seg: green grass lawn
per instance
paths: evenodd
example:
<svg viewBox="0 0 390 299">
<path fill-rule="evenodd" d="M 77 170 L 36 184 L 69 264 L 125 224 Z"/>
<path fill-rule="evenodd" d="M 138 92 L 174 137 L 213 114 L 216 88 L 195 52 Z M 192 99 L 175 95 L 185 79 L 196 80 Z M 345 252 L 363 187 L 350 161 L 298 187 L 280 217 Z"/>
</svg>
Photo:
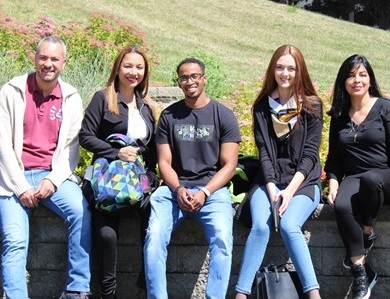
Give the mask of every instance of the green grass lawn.
<svg viewBox="0 0 390 299">
<path fill-rule="evenodd" d="M 146 34 L 146 40 L 153 45 L 153 49 L 159 57 L 159 64 L 152 73 L 153 84 L 166 85 L 171 84 L 171 75 L 179 61 L 197 49 L 202 49 L 207 53 L 217 57 L 228 77 L 226 84 L 227 90 L 233 90 L 240 80 L 248 80 L 263 75 L 273 51 L 280 45 L 289 43 L 298 47 L 304 54 L 313 80 L 323 91 L 331 88 L 339 67 L 343 60 L 352 54 L 359 53 L 365 55 L 373 65 L 380 86 L 390 92 L 390 32 L 351 23 L 264 0 L 232 0 L 228 1 L 216 0 L 191 1 L 185 0 L 144 0 L 140 1 L 120 0 L 115 1 L 107 0 L 60 0 L 51 2 L 40 0 L 30 1 L 14 0 L 4 2 L 0 9 L 12 18 L 23 23 L 32 22 L 40 16 L 47 16 L 59 24 L 66 21 L 85 21 L 95 12 L 102 12 L 113 15 L 130 23 Z"/>
</svg>

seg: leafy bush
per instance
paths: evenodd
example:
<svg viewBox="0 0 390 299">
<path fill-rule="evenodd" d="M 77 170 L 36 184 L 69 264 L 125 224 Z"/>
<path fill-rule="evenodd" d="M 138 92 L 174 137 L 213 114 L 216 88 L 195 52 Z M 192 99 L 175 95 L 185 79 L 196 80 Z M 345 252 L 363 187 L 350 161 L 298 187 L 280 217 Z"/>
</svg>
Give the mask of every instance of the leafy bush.
<svg viewBox="0 0 390 299">
<path fill-rule="evenodd" d="M 12 63 L 12 74 L 2 75 L 0 81 L 1 86 L 17 73 L 33 68 L 33 56 L 38 41 L 45 36 L 55 35 L 61 38 L 67 46 L 67 58 L 68 62 L 63 76 L 78 88 L 85 104 L 89 101 L 92 92 L 104 86 L 104 82 L 108 79 L 108 75 L 113 61 L 119 50 L 128 45 L 137 45 L 145 49 L 152 66 L 158 61 L 156 55 L 150 50 L 151 46 L 144 41 L 144 34 L 128 24 L 109 15 L 95 14 L 85 23 L 75 22 L 70 21 L 62 25 L 56 25 L 49 17 L 41 17 L 37 21 L 24 25 L 14 22 L 10 17 L 3 15 L 0 11 L 0 66 Z"/>
<path fill-rule="evenodd" d="M 81 147 L 80 150 L 80 156 L 79 160 L 78 165 L 75 170 L 75 174 L 81 177 L 83 177 L 87 166 L 91 165 L 92 159 L 93 154 L 90 152 Z"/>
<path fill-rule="evenodd" d="M 237 118 L 239 123 L 242 140 L 240 144 L 240 153 L 248 155 L 257 155 L 257 149 L 254 141 L 252 127 L 253 120 L 252 119 L 252 106 L 262 86 L 263 81 L 263 77 L 258 77 L 250 81 L 240 81 L 238 84 L 238 88 L 231 94 L 232 100 L 231 107 Z"/>
<path fill-rule="evenodd" d="M 62 75 L 62 78 L 67 82 L 77 87 L 83 101 L 83 106 L 86 107 L 96 91 L 101 89 L 105 86 L 111 71 L 111 66 L 112 62 L 104 52 L 105 51 L 101 49 L 97 50 L 94 58 L 85 59 L 81 53 L 72 57 L 73 63 L 67 63 Z"/>
<path fill-rule="evenodd" d="M 27 72 L 28 71 L 32 68 L 28 65 L 20 63 L 17 61 L 11 56 L 4 52 L 0 52 L 0 70 L 4 70 L 1 72 L 0 79 L 0 87 L 14 77 Z"/>
</svg>

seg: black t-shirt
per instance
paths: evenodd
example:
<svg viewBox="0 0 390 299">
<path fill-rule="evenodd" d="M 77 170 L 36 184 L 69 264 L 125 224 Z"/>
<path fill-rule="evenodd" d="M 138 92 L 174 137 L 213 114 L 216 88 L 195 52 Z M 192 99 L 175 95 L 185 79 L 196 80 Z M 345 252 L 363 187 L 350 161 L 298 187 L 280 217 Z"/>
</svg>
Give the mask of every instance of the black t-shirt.
<svg viewBox="0 0 390 299">
<path fill-rule="evenodd" d="M 223 105 L 213 100 L 210 101 L 205 107 L 198 109 L 192 109 L 186 106 L 183 99 L 171 105 L 163 111 L 160 117 L 157 131 L 156 142 L 160 144 L 169 144 L 172 152 L 172 166 L 179 178 L 180 183 L 187 187 L 200 186 L 204 186 L 220 168 L 219 160 L 220 150 L 220 144 L 230 142 L 240 142 L 241 138 L 237 121 L 232 111 Z"/>
</svg>

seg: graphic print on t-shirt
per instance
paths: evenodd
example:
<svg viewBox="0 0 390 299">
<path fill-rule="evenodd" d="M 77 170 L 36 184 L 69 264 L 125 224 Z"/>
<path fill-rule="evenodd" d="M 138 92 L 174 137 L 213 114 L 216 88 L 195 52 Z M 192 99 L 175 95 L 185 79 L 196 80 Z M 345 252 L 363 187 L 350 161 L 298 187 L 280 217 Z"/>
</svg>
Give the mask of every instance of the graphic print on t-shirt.
<svg viewBox="0 0 390 299">
<path fill-rule="evenodd" d="M 175 127 L 175 136 L 176 140 L 189 141 L 211 141 L 213 136 L 214 131 L 214 127 L 211 125 L 203 125 L 195 126 L 191 124 L 176 124 Z"/>
<path fill-rule="evenodd" d="M 54 121 L 57 117 L 61 122 L 62 120 L 62 110 L 60 107 L 59 109 L 54 105 L 53 104 L 49 112 L 49 116 L 50 120 Z"/>
</svg>

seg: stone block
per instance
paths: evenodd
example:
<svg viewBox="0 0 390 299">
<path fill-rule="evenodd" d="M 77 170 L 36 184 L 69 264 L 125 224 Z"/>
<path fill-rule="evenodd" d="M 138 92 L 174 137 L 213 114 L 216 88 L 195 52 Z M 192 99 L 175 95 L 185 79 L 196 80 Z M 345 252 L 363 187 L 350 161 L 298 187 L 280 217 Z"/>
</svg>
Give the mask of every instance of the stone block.
<svg viewBox="0 0 390 299">
<path fill-rule="evenodd" d="M 54 298 L 58 299 L 65 288 L 66 280 L 66 271 L 42 270 L 36 269 L 38 270 L 29 270 L 29 297 L 32 299 L 43 299 Z"/>
<path fill-rule="evenodd" d="M 118 258 L 117 267 L 118 271 L 125 272 L 135 273 L 139 272 L 142 268 L 142 261 L 141 246 L 139 245 L 126 246 L 124 245 L 119 245 L 118 248 Z M 95 264 L 96 266 L 96 261 Z"/>
<path fill-rule="evenodd" d="M 151 98 L 153 98 L 156 102 L 165 104 L 177 101 L 183 98 L 183 94 L 182 90 L 178 87 L 149 87 L 148 94 Z"/>
<path fill-rule="evenodd" d="M 67 255 L 67 243 L 34 243 L 36 242 L 30 244 L 29 248 L 29 252 L 27 266 L 28 269 L 38 269 L 44 271 L 51 270 L 62 271 L 66 271 L 68 262 Z"/>
<path fill-rule="evenodd" d="M 207 273 L 208 263 L 208 246 L 176 246 L 176 257 L 175 255 L 176 260 L 175 265 L 176 263 L 176 269 L 172 269 L 172 272 L 187 273 Z"/>
<path fill-rule="evenodd" d="M 67 242 L 67 229 L 65 224 L 63 220 L 52 212 L 48 210 L 44 207 L 39 208 L 34 210 L 46 210 L 47 213 L 51 213 L 47 216 L 42 216 L 34 217 L 36 216 L 31 217 L 30 222 L 30 242 L 34 243 L 39 243 L 43 242 L 46 243 L 50 243 Z"/>
</svg>

